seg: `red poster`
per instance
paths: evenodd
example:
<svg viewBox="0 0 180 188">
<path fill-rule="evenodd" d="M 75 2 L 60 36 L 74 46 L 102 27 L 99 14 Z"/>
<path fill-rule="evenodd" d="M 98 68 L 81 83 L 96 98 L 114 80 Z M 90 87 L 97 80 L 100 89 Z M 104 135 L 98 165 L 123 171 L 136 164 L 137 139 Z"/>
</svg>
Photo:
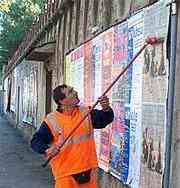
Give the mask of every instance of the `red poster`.
<svg viewBox="0 0 180 188">
<path fill-rule="evenodd" d="M 102 35 L 103 46 L 102 51 L 102 73 L 101 77 L 102 83 L 102 92 L 104 92 L 111 83 L 111 70 L 113 58 L 113 30 L 111 29 L 109 30 L 103 34 Z M 109 126 L 101 131 L 100 144 L 101 142 L 100 148 L 99 163 L 99 167 L 100 167 L 106 171 L 110 170 L 109 169 L 109 165 L 110 149 L 110 145 L 111 131 L 110 126 L 111 128 L 110 124 Z M 108 95 L 110 94 L 109 92 Z"/>
</svg>

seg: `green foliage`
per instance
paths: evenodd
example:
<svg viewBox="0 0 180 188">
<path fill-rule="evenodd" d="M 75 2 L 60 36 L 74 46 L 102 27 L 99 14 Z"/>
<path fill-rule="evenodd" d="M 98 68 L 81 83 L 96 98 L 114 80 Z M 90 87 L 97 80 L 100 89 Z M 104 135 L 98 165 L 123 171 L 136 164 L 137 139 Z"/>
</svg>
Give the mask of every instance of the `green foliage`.
<svg viewBox="0 0 180 188">
<path fill-rule="evenodd" d="M 26 31 L 28 31 L 28 30 L 34 21 L 36 16 L 41 12 L 43 5 L 43 0 L 1 0 L 2 2 L 0 8 L 0 15 L 1 13 L 0 20 L 0 68 L 3 64 L 7 64 L 8 60 L 9 59 L 10 59 L 16 50 L 19 45 L 22 41 Z"/>
<path fill-rule="evenodd" d="M 11 5 L 11 0 L 1 0 L 0 7 L 0 11 L 3 12 L 1 11 L 5 12 L 8 12 L 9 11 L 10 3 Z"/>
</svg>

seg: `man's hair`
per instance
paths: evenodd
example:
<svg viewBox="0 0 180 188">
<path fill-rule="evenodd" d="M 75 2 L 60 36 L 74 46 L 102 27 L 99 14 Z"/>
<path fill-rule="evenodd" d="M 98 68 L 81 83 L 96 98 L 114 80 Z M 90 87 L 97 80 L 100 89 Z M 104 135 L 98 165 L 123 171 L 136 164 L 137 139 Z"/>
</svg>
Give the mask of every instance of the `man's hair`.
<svg viewBox="0 0 180 188">
<path fill-rule="evenodd" d="M 67 88 L 67 85 L 65 84 L 61 85 L 60 85 L 56 87 L 53 91 L 53 98 L 56 104 L 59 105 L 60 105 L 59 102 L 59 100 L 63 100 L 66 96 L 65 95 L 62 91 L 62 89 Z"/>
</svg>

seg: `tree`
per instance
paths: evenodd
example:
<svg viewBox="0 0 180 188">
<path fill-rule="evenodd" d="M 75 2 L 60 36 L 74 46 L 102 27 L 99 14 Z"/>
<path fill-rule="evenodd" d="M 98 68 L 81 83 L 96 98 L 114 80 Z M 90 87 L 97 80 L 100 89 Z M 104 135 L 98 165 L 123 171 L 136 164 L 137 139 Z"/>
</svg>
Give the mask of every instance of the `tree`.
<svg viewBox="0 0 180 188">
<path fill-rule="evenodd" d="M 8 12 L 9 10 L 9 8 L 11 4 L 11 0 L 1 0 L 0 9 L 1 12 Z"/>
<path fill-rule="evenodd" d="M 8 61 L 12 56 L 22 41 L 25 35 L 25 33 L 30 27 L 34 21 L 37 15 L 41 12 L 43 5 L 43 0 L 1 0 L 0 9 L 0 61 L 0 68 L 1 68 L 3 64 L 7 64 Z"/>
</svg>

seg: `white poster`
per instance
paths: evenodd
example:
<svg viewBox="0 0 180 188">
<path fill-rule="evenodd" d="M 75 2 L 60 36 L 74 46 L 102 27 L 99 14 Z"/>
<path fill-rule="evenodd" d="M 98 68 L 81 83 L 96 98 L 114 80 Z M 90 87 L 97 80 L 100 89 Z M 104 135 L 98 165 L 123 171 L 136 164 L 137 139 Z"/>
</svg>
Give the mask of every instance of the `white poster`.
<svg viewBox="0 0 180 188">
<path fill-rule="evenodd" d="M 84 84 L 84 45 L 81 46 L 75 50 L 70 54 L 71 56 L 71 63 L 70 65 L 71 75 L 70 74 L 68 78 L 71 82 L 71 86 L 75 87 L 74 88 L 78 93 L 79 98 L 81 102 L 82 103 L 83 103 L 84 95 L 84 88 L 83 90 Z M 71 76 L 71 80 L 70 77 L 70 75 Z"/>
<path fill-rule="evenodd" d="M 101 87 L 102 77 L 102 44 L 103 44 L 102 41 L 101 35 L 98 36 L 92 40 L 92 62 L 93 66 L 92 70 L 93 78 L 93 86 L 94 90 L 93 95 L 93 101 L 95 102 L 101 94 L 102 86 Z M 100 134 L 101 130 L 96 129 L 98 130 L 94 130 L 94 136 L 96 145 L 96 149 L 98 158 L 99 158 L 100 150 Z M 98 104 L 96 108 L 100 108 Z"/>
<path fill-rule="evenodd" d="M 16 95 L 17 93 L 17 69 L 15 68 L 12 73 L 11 82 L 11 95 L 10 106 L 10 110 L 14 112 L 15 113 L 17 109 L 16 110 L 16 105 L 17 99 L 16 101 L 17 97 Z"/>
<path fill-rule="evenodd" d="M 66 81 L 65 81 L 67 85 L 70 85 L 71 87 L 72 83 L 72 72 L 71 68 L 72 70 L 71 59 L 71 54 L 69 54 L 66 56 L 65 63 L 65 75 Z"/>
<path fill-rule="evenodd" d="M 142 78 L 143 58 L 143 54 L 142 52 L 138 58 L 133 62 L 132 71 L 132 86 L 130 104 L 130 111 L 128 117 L 129 115 L 130 123 L 130 146 L 129 163 L 128 184 L 130 184 L 130 186 L 134 188 L 138 188 L 139 184 L 140 170 L 140 163 L 141 143 L 140 145 L 141 139 L 141 124 L 142 126 L 141 120 L 142 88 Z M 144 30 L 144 12 L 142 11 L 132 17 L 128 20 L 128 61 L 130 61 L 144 44 L 144 40 L 143 36 Z"/>
<path fill-rule="evenodd" d="M 4 81 L 4 88 L 5 92 L 4 101 L 4 112 L 6 112 L 8 104 L 8 98 L 9 88 L 8 81 L 8 77 L 6 77 L 6 79 Z"/>
</svg>

